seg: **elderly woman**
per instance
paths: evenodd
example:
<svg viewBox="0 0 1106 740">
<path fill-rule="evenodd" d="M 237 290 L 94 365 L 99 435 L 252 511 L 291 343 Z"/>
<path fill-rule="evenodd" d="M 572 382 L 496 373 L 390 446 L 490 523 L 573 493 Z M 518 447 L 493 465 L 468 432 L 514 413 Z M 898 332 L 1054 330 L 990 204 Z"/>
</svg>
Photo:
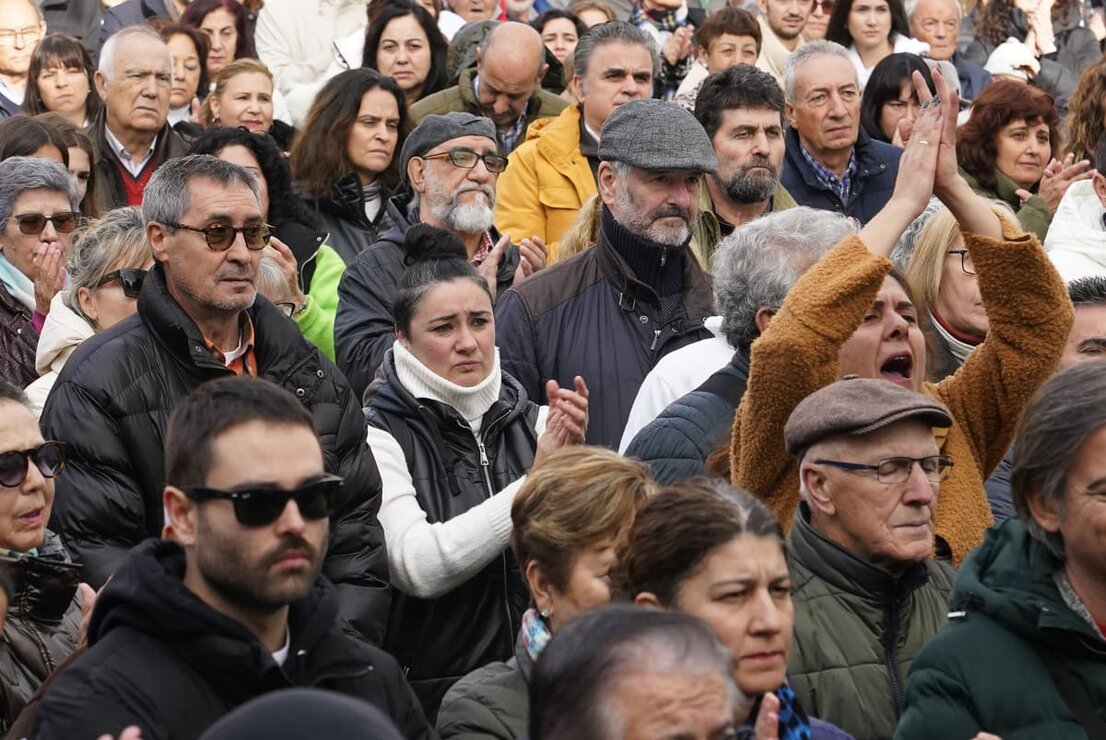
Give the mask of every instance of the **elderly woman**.
<svg viewBox="0 0 1106 740">
<path fill-rule="evenodd" d="M 936 513 L 937 554 L 960 563 L 993 521 L 982 484 L 1006 453 L 1020 411 L 1041 382 L 1055 370 L 1073 318 L 1063 285 L 1036 238 L 1025 234 L 1012 219 L 1004 219 L 959 176 L 956 160 L 956 100 L 939 74 L 934 79 L 940 97 L 935 105 L 918 75 L 914 83 L 924 107 L 905 150 L 894 192 L 887 205 L 859 233 L 838 243 L 799 279 L 752 348 L 747 390 L 735 419 L 730 450 L 732 481 L 767 503 L 785 526 L 792 521 L 800 498 L 797 462 L 784 451 L 783 428 L 793 408 L 810 393 L 846 375 L 884 379 L 936 397 L 952 411 L 953 424 L 939 446 L 956 464 L 943 486 Z M 919 310 L 904 279 L 894 273 L 888 256 L 898 238 L 934 195 L 949 209 L 957 223 L 977 279 L 989 323 L 988 337 L 961 370 L 937 385 L 925 382 L 926 344 L 919 322 Z"/>
<path fill-rule="evenodd" d="M 983 731 L 1004 737 L 1045 736 L 1056 738 L 1104 737 L 1102 707 L 1106 706 L 1106 606 L 1102 564 L 1106 444 L 1106 364 L 1095 360 L 1070 367 L 1049 380 L 1026 409 L 1017 435 L 1012 484 L 1017 516 L 988 531 L 985 540 L 961 568 L 950 597 L 950 625 L 927 644 L 913 663 L 905 696 L 905 708 L 895 739 L 970 738 Z"/>
<path fill-rule="evenodd" d="M 399 282 L 394 303 L 395 343 L 386 355 L 379 376 L 366 393 L 369 444 L 379 467 L 384 491 L 379 513 L 395 590 L 384 648 L 398 658 L 432 722 L 446 689 L 473 669 L 514 656 L 515 639 L 528 598 L 518 564 L 505 549 L 511 529 L 510 509 L 530 467 L 558 448 L 583 441 L 587 418 L 587 392 L 582 379 L 576 377 L 576 391 L 560 389 L 552 379 L 546 386 L 552 409 L 540 408 L 529 400 L 519 383 L 500 369 L 491 296 L 487 283 L 466 258 L 464 246 L 455 235 L 420 224 L 408 230 L 405 244 L 410 266 Z"/>
<path fill-rule="evenodd" d="M 63 287 L 65 276 L 63 267 L 71 233 L 78 227 L 79 217 L 76 193 L 65 167 L 52 160 L 35 157 L 12 157 L 0 163 L 0 317 L 0 378 L 23 388 L 37 378 L 35 357 L 39 336 L 55 294 Z"/>
<path fill-rule="evenodd" d="M 54 497 L 54 480 L 64 467 L 64 449 L 60 443 L 44 441 L 24 394 L 0 378 L 0 552 L 0 567 L 15 585 L 0 647 L 0 732 L 6 732 L 46 677 L 76 649 L 82 608 L 78 592 L 80 567 L 71 561 L 58 536 L 46 529 Z"/>
<path fill-rule="evenodd" d="M 192 106 L 207 97 L 209 86 L 204 61 L 207 56 L 208 40 L 204 33 L 189 25 L 177 23 L 168 25 L 160 29 L 159 33 L 171 50 L 173 62 L 173 73 L 170 97 L 169 124 L 179 131 L 189 129 L 195 125 L 192 121 L 193 112 Z"/>
<path fill-rule="evenodd" d="M 1071 183 L 1091 178 L 1092 174 L 1090 161 L 1075 162 L 1072 154 L 1058 162 L 1060 148 L 1059 121 L 1052 99 L 1046 94 L 1034 88 L 1013 80 L 996 80 L 975 99 L 969 121 L 958 131 L 957 156 L 965 178 L 977 192 L 989 198 L 1003 201 L 1016 211 L 1018 220 L 1026 230 L 1043 240 L 1060 201 Z"/>
<path fill-rule="evenodd" d="M 637 509 L 655 490 L 647 470 L 639 463 L 602 448 L 586 447 L 556 451 L 531 473 L 512 504 L 511 548 L 528 584 L 532 607 L 524 614 L 512 660 L 493 663 L 466 676 L 445 695 L 436 725 L 441 738 L 476 736 L 509 740 L 526 735 L 529 721 L 529 681 L 533 665 L 552 635 L 578 613 L 610 602 L 610 576 L 615 567 L 615 552 L 631 526 Z"/>
<path fill-rule="evenodd" d="M 153 260 L 145 235 L 145 223 L 138 208 L 126 207 L 111 211 L 100 220 L 74 233 L 66 264 L 70 280 L 68 288 L 55 295 L 41 333 L 36 354 L 36 364 L 41 377 L 26 388 L 32 410 L 38 417 L 61 370 L 77 346 L 97 332 L 107 329 L 136 312 L 138 295 Z"/>
</svg>

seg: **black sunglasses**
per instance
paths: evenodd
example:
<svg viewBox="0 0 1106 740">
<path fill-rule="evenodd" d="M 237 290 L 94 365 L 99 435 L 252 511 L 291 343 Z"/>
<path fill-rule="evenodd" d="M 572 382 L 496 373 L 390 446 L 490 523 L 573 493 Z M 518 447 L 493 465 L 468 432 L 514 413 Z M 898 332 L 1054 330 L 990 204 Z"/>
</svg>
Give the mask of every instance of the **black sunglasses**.
<svg viewBox="0 0 1106 740">
<path fill-rule="evenodd" d="M 270 243 L 271 235 L 271 228 L 266 224 L 250 224 L 240 227 L 235 227 L 225 224 L 214 224 L 203 228 L 199 228 L 172 222 L 165 222 L 164 225 L 175 229 L 182 229 L 199 233 L 203 235 L 208 246 L 215 251 L 226 251 L 232 246 L 238 232 L 242 234 L 247 249 L 254 251 L 262 250 Z"/>
<path fill-rule="evenodd" d="M 293 490 L 288 490 L 272 486 L 264 486 L 230 491 L 201 487 L 185 488 L 185 493 L 196 502 L 223 498 L 232 501 L 236 519 L 242 526 L 255 527 L 268 525 L 280 518 L 290 499 L 294 499 L 301 515 L 306 519 L 318 520 L 329 516 L 343 484 L 342 478 L 328 475 L 306 483 Z"/>
<path fill-rule="evenodd" d="M 145 279 L 147 275 L 147 270 L 134 268 L 126 268 L 114 271 L 107 274 L 97 283 L 96 287 L 100 287 L 108 283 L 116 281 L 121 282 L 125 296 L 134 299 L 138 298 Z"/>
<path fill-rule="evenodd" d="M 64 467 L 65 459 L 64 444 L 56 441 L 47 441 L 35 448 L 24 450 L 17 450 L 0 453 L 0 485 L 11 488 L 21 485 L 29 472 L 28 460 L 32 461 L 43 476 L 47 478 L 54 478 Z"/>
<path fill-rule="evenodd" d="M 47 222 L 52 223 L 56 232 L 61 233 L 71 233 L 79 226 L 80 214 L 75 212 L 64 212 L 48 217 L 42 214 L 22 214 L 14 216 L 21 233 L 25 235 L 40 235 L 44 230 Z"/>
</svg>

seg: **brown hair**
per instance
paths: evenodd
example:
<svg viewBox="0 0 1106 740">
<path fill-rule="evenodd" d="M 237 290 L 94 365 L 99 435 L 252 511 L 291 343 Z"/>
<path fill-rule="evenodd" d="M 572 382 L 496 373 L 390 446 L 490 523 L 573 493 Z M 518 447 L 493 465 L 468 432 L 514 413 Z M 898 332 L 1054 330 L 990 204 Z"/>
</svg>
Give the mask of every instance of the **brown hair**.
<svg viewBox="0 0 1106 740">
<path fill-rule="evenodd" d="M 221 96 L 225 91 L 227 83 L 236 76 L 249 73 L 257 73 L 266 76 L 274 86 L 275 91 L 275 84 L 272 73 L 264 63 L 252 58 L 242 58 L 226 64 L 216 78 L 214 90 L 204 100 L 201 111 L 201 123 L 205 128 L 213 125 L 217 125 L 211 104 L 212 99 Z"/>
<path fill-rule="evenodd" d="M 578 0 L 567 7 L 567 11 L 577 16 L 586 11 L 593 10 L 600 12 L 607 16 L 609 22 L 616 20 L 616 15 L 610 6 L 603 2 L 596 0 Z"/>
<path fill-rule="evenodd" d="M 1077 88 L 1069 101 L 1069 112 L 1064 121 L 1065 139 L 1065 153 L 1074 154 L 1076 161 L 1086 159 L 1095 162 L 1097 143 L 1104 133 L 1104 121 L 1106 121 L 1106 57 L 1083 71 Z"/>
<path fill-rule="evenodd" d="M 55 129 L 65 143 L 67 148 L 79 148 L 85 153 L 89 161 L 89 177 L 87 183 L 85 195 L 80 204 L 80 210 L 82 215 L 89 218 L 97 218 L 101 215 L 96 194 L 97 190 L 96 166 L 97 158 L 93 142 L 86 132 L 78 128 L 62 115 L 52 112 L 45 112 L 32 117 L 42 123 Z"/>
<path fill-rule="evenodd" d="M 520 566 L 524 569 L 531 560 L 537 563 L 554 587 L 562 591 L 566 588 L 573 563 L 582 550 L 607 544 L 620 545 L 634 520 L 636 511 L 656 491 L 656 485 L 644 464 L 600 447 L 568 447 L 553 453 L 531 471 L 513 503 L 511 545 Z"/>
<path fill-rule="evenodd" d="M 751 37 L 755 40 L 757 53 L 761 53 L 762 33 L 759 25 L 755 18 L 748 12 L 738 8 L 726 6 L 711 14 L 695 32 L 695 43 L 703 50 L 709 52 L 711 44 L 723 35 L 746 36 Z"/>
<path fill-rule="evenodd" d="M 1059 122 L 1052 96 L 1030 85 L 1009 79 L 997 79 L 975 99 L 969 121 L 958 129 L 957 158 L 961 166 L 985 188 L 992 189 L 996 187 L 995 164 L 997 153 L 997 140 L 1000 130 L 1011 122 L 1023 120 L 1032 125 L 1043 123 L 1049 127 L 1051 156 L 1056 158 L 1059 153 Z"/>
</svg>

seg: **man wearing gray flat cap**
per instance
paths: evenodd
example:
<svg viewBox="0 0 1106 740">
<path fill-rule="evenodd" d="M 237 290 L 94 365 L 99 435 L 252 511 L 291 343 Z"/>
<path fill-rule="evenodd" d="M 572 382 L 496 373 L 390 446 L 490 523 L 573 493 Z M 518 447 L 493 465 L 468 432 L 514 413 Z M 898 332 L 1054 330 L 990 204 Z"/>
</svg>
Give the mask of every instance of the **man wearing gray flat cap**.
<svg viewBox="0 0 1106 740">
<path fill-rule="evenodd" d="M 647 98 L 622 104 L 605 122 L 599 136 L 597 182 L 602 221 L 594 247 L 556 264 L 506 292 L 496 307 L 497 337 L 503 369 L 521 382 L 532 399 L 541 403 L 543 379 L 570 380 L 577 375 L 594 379 L 587 443 L 616 447 L 638 389 L 646 374 L 665 354 L 711 335 L 703 321 L 712 314 L 710 281 L 688 249 L 697 212 L 704 173 L 716 172 L 717 162 L 709 137 L 692 115 L 678 106 Z"/>
<path fill-rule="evenodd" d="M 859 738 L 891 737 L 901 713 L 907 672 L 919 649 L 947 623 L 948 599 L 954 577 L 952 567 L 930 558 L 934 539 L 933 524 L 940 484 L 953 461 L 941 456 L 934 434 L 943 434 L 953 423 L 947 407 L 934 399 L 885 380 L 853 378 L 837 381 L 811 394 L 796 407 L 783 430 L 788 451 L 799 459 L 802 501 L 788 535 L 788 555 L 795 618 L 793 643 L 788 670 L 800 702 L 808 711 Z"/>
<path fill-rule="evenodd" d="M 497 178 L 507 165 L 507 158 L 499 153 L 494 125 L 489 119 L 462 112 L 427 116 L 408 136 L 398 158 L 402 188 L 386 204 L 390 230 L 351 261 L 339 287 L 339 302 L 335 323 L 335 347 L 338 364 L 360 397 L 373 378 L 394 338 L 392 307 L 396 286 L 405 268 L 404 234 L 410 227 L 422 222 L 453 233 L 464 242 L 469 258 L 488 283 L 493 297 L 545 265 L 544 245 L 527 240 L 520 246 L 511 245 L 509 235 L 500 235 L 493 225 Z"/>
</svg>

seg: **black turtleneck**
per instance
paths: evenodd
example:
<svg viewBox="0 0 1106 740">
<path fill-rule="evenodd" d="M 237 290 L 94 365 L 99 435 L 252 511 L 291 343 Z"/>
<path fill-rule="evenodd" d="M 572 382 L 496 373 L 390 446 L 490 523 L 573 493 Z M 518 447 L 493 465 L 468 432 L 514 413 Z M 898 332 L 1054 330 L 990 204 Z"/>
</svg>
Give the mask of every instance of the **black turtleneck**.
<svg viewBox="0 0 1106 740">
<path fill-rule="evenodd" d="M 617 221 L 607 208 L 603 205 L 601 217 L 601 232 L 606 241 L 625 261 L 638 281 L 650 287 L 662 298 L 680 294 L 683 288 L 685 258 L 687 250 L 687 243 L 679 246 L 664 245 L 629 231 Z"/>
</svg>

